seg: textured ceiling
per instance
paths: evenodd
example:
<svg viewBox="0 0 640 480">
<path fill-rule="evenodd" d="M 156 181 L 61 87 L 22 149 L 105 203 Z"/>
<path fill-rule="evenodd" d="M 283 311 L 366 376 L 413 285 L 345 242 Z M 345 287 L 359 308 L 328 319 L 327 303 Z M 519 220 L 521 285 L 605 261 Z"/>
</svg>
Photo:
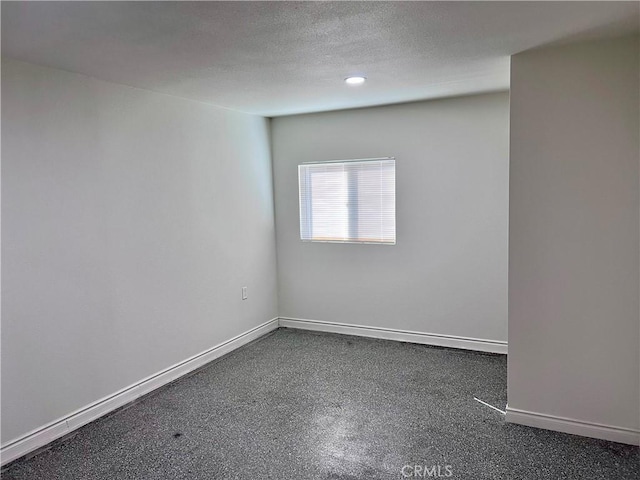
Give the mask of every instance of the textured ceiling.
<svg viewBox="0 0 640 480">
<path fill-rule="evenodd" d="M 264 116 L 270 116 L 384 104 L 505 89 L 509 83 L 509 55 L 534 47 L 578 36 L 610 36 L 638 31 L 639 6 L 634 2 L 359 2 L 2 2 L 2 54 L 16 59 L 89 75 L 104 80 L 152 90 Z M 369 78 L 363 87 L 349 87 L 342 81 L 347 75 L 360 73 Z"/>
</svg>

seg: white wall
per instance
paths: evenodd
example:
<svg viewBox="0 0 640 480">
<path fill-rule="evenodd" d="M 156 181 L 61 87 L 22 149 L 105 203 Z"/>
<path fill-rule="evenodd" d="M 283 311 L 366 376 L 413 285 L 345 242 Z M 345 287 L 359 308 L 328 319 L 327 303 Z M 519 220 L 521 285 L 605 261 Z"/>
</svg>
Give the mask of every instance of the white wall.
<svg viewBox="0 0 640 480">
<path fill-rule="evenodd" d="M 637 430 L 640 422 L 639 219 L 639 152 L 638 37 L 534 50 L 512 56 L 511 115 L 509 321 L 508 408 L 546 415 L 553 418 L 511 417 L 515 420 L 563 430 L 630 441 L 634 435 L 594 428 L 581 428 L 568 422 L 552 422 L 555 417 L 567 417 L 583 422 Z"/>
<path fill-rule="evenodd" d="M 144 378 L 277 316 L 274 231 L 268 120 L 56 70 L 2 60 L 2 439 L 3 443 Z M 241 286 L 247 285 L 250 298 L 241 301 Z"/>
<path fill-rule="evenodd" d="M 508 140 L 508 93 L 498 93 L 394 106 L 275 118 L 272 122 L 272 132 L 279 284 L 280 316 L 494 340 L 507 340 Z M 314 243 L 302 243 L 299 233 L 297 165 L 304 162 L 382 156 L 396 156 L 397 214 L 397 246 Z"/>
</svg>

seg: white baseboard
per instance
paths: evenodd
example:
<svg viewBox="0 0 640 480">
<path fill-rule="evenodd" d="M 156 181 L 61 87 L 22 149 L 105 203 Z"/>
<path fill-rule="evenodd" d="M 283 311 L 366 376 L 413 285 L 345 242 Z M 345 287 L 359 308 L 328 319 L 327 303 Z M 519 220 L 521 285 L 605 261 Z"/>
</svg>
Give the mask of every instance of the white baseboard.
<svg viewBox="0 0 640 480">
<path fill-rule="evenodd" d="M 252 341 L 278 328 L 278 317 L 256 327 L 144 379 L 50 423 L 32 431 L 0 447 L 0 464 L 4 465 L 33 451 L 132 401 Z"/>
<path fill-rule="evenodd" d="M 507 422 L 583 436 L 634 445 L 640 445 L 640 430 L 629 429 L 627 428 L 585 422 L 573 419 L 544 414 L 512 408 L 507 405 L 505 418 Z"/>
<path fill-rule="evenodd" d="M 447 347 L 503 354 L 507 354 L 507 341 L 490 340 L 437 334 L 400 330 L 385 328 L 303 319 L 280 317 L 278 324 L 282 327 L 344 334 L 414 343 Z"/>
</svg>

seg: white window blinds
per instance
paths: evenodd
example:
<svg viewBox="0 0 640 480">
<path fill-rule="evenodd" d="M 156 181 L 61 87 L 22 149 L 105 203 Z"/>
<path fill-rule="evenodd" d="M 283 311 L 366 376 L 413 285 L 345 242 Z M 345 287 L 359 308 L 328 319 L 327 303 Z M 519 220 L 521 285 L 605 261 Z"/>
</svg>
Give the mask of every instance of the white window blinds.
<svg viewBox="0 0 640 480">
<path fill-rule="evenodd" d="M 303 241 L 362 243 L 395 244 L 395 158 L 373 159 L 326 162 L 299 165 L 300 236 Z"/>
</svg>

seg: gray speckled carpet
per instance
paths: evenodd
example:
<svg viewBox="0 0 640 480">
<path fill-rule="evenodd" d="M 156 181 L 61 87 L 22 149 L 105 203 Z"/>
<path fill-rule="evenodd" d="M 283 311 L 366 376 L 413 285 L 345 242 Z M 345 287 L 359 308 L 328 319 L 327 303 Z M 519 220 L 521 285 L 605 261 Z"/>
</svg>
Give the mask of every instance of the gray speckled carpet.
<svg viewBox="0 0 640 480">
<path fill-rule="evenodd" d="M 506 357 L 388 341 L 281 329 L 240 349 L 114 413 L 83 428 L 32 457 L 17 460 L 2 471 L 2 479 L 120 479 L 384 479 L 425 478 L 486 479 L 640 479 L 639 448 L 504 423 L 503 415 L 473 400 L 475 396 L 503 410 L 506 402 Z"/>
</svg>

